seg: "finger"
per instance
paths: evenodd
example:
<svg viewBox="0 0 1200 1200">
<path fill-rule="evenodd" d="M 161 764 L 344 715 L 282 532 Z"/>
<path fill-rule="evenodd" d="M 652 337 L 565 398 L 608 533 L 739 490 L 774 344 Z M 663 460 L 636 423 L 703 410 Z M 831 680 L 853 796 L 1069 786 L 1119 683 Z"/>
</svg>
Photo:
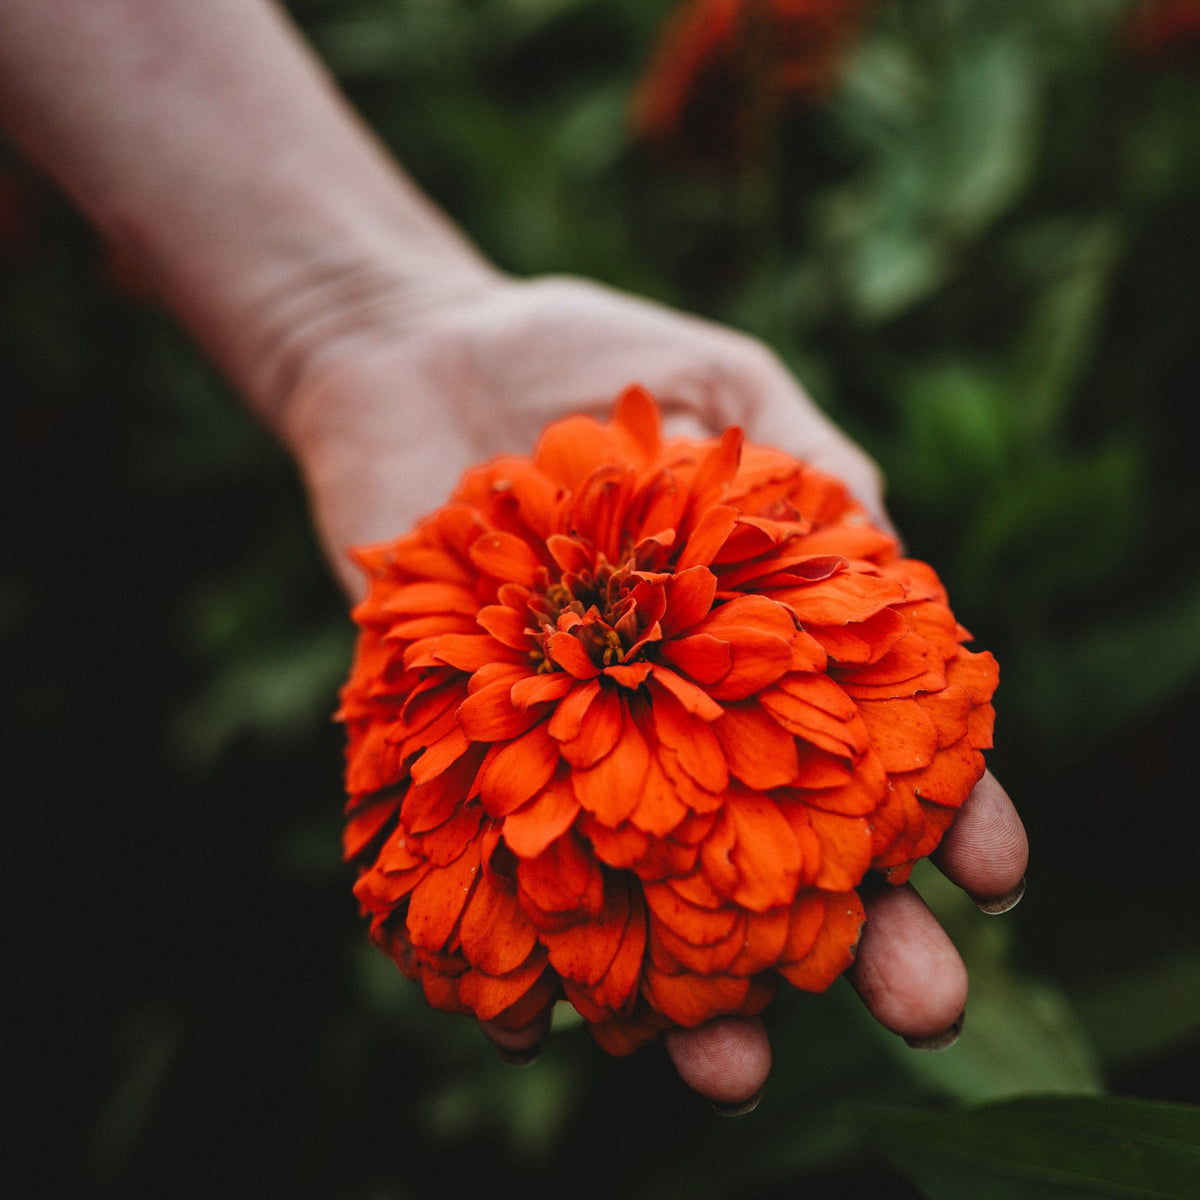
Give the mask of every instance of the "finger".
<svg viewBox="0 0 1200 1200">
<path fill-rule="evenodd" d="M 1028 861 L 1028 843 L 1024 827 L 1006 792 L 988 771 L 973 790 L 932 858 L 947 877 L 967 891 L 984 911 L 995 913 L 1006 911 L 1018 902 L 1024 890 L 1024 878 Z"/>
<path fill-rule="evenodd" d="M 855 964 L 848 977 L 869 1011 L 886 1028 L 910 1040 L 933 1044 L 960 1027 L 967 997 L 967 972 L 954 946 L 916 892 L 908 885 L 883 890 L 866 899 L 867 917 Z"/>
<path fill-rule="evenodd" d="M 666 1049 L 681 1077 L 688 1086 L 713 1102 L 719 1110 L 729 1114 L 748 1111 L 756 1103 L 765 1083 L 771 1064 L 770 1044 L 760 1019 L 746 1017 L 722 1017 L 690 1029 L 670 1029 L 663 1035 Z"/>
<path fill-rule="evenodd" d="M 492 1043 L 503 1060 L 513 1066 L 529 1065 L 539 1056 L 549 1031 L 552 1014 L 548 1011 L 529 1025 L 515 1031 L 506 1029 L 492 1022 L 484 1021 L 479 1022 L 480 1029 Z"/>
</svg>

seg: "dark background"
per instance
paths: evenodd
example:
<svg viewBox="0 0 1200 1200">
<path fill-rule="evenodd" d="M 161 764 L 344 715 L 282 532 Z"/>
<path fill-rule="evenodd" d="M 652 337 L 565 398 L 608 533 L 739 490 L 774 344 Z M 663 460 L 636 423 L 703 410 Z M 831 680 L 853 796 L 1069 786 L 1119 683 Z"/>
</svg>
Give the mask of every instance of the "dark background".
<svg viewBox="0 0 1200 1200">
<path fill-rule="evenodd" d="M 417 992 L 366 944 L 339 856 L 341 737 L 330 718 L 352 643 L 344 606 L 316 550 L 292 466 L 51 189 L 11 154 L 0 155 L 0 483 L 5 501 L 0 578 L 5 986 L 17 1013 L 4 1032 L 5 1151 L 26 1195 L 395 1198 L 556 1190 L 584 1196 L 939 1196 L 934 1125 L 895 1152 L 896 1113 L 950 1119 L 974 1105 L 1045 1093 L 1086 1098 L 1121 1123 L 1120 1097 L 1175 1103 L 1169 1118 L 1194 1121 L 1200 1073 L 1200 948 L 1196 931 L 1194 723 L 1200 692 L 1200 582 L 1194 405 L 1200 397 L 1200 74 L 1194 61 L 1134 47 L 1127 2 L 902 0 L 876 5 L 828 100 L 795 108 L 751 158 L 702 175 L 658 159 L 630 139 L 626 107 L 668 3 L 627 0 L 298 0 L 291 8 L 359 107 L 419 180 L 506 269 L 577 271 L 743 327 L 772 343 L 826 408 L 881 460 L 910 550 L 939 568 L 961 618 L 1003 665 L 994 769 L 1018 801 L 1033 843 L 1028 896 L 1009 917 L 983 918 L 928 870 L 921 885 L 965 952 L 974 982 L 966 1032 L 952 1052 L 919 1056 L 870 1024 L 842 984 L 823 997 L 788 996 L 770 1011 L 777 1068 L 754 1116 L 722 1123 L 675 1079 L 660 1048 L 610 1061 L 567 1019 L 533 1068 L 504 1068 L 469 1023 L 427 1011 Z"/>
</svg>

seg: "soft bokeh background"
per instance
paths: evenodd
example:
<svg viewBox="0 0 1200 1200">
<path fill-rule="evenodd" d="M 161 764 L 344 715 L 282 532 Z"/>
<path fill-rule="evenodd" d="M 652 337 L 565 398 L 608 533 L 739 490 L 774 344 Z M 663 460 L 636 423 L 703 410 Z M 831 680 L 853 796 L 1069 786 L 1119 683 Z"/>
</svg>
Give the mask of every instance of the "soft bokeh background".
<svg viewBox="0 0 1200 1200">
<path fill-rule="evenodd" d="M 1156 52 L 1129 34 L 1130 0 L 892 0 L 874 5 L 827 98 L 797 107 L 740 162 L 702 173 L 633 144 L 627 110 L 669 0 L 296 0 L 291 9 L 367 118 L 427 188 L 500 264 L 516 272 L 577 271 L 738 325 L 770 341 L 816 396 L 882 463 L 910 550 L 939 567 L 962 619 L 1003 664 L 995 769 L 1019 802 L 1034 845 L 1026 900 L 1006 918 L 982 917 L 928 870 L 918 879 L 967 956 L 974 982 L 965 1035 L 950 1052 L 923 1056 L 870 1024 L 844 984 L 822 997 L 790 996 L 770 1010 L 777 1069 L 754 1116 L 723 1122 L 676 1080 L 659 1047 L 611 1061 L 565 1020 L 534 1068 L 504 1068 L 469 1023 L 427 1011 L 414 988 L 367 945 L 338 856 L 341 740 L 329 717 L 352 643 L 343 605 L 316 551 L 293 470 L 165 318 L 140 300 L 136 272 L 110 261 L 62 201 L 12 155 L 0 153 L 0 483 L 5 501 L 1 583 L 5 989 L 18 1014 L 4 1025 L 7 1177 L 28 1170 L 21 1196 L 412 1198 L 557 1193 L 580 1197 L 1199 1195 L 1200 937 L 1197 931 L 1194 715 L 1200 698 L 1200 501 L 1194 409 L 1200 397 L 1200 66 L 1195 47 Z"/>
</svg>

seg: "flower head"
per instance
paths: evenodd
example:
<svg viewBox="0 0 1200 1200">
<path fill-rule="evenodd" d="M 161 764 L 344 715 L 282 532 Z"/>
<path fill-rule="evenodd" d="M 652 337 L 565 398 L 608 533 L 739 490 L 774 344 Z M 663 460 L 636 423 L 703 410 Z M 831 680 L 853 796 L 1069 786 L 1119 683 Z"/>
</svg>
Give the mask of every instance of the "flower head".
<svg viewBox="0 0 1200 1200">
<path fill-rule="evenodd" d="M 578 415 L 548 427 L 531 458 L 502 458 L 467 472 L 450 502 L 397 541 L 356 551 L 371 588 L 355 612 L 361 636 L 339 714 L 348 731 L 346 856 L 360 868 L 355 891 L 376 941 L 439 1007 L 519 1028 L 565 997 L 608 1050 L 625 1053 L 666 1027 L 762 1010 L 782 978 L 804 990 L 823 991 L 852 961 L 864 916 L 856 889 L 869 869 L 901 882 L 915 861 L 933 850 L 983 770 L 982 750 L 990 745 L 997 667 L 990 654 L 971 654 L 932 569 L 899 556 L 892 536 L 873 527 L 840 483 L 777 451 L 747 444 L 735 427 L 714 440 L 663 439 L 656 404 L 640 387 L 622 394 L 609 424 Z"/>
<path fill-rule="evenodd" d="M 828 91 L 836 77 L 843 52 L 860 28 L 868 0 L 689 0 L 677 8 L 665 24 L 649 66 L 635 96 L 633 120 L 636 137 L 669 158 L 694 166 L 724 167 L 752 154 L 783 107 L 794 100 L 815 100 Z"/>
</svg>

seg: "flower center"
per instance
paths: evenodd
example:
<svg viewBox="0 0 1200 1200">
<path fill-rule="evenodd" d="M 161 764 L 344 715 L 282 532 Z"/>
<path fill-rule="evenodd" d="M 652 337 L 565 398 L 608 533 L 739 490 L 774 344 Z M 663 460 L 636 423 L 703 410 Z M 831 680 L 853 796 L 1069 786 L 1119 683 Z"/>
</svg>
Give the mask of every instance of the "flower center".
<svg viewBox="0 0 1200 1200">
<path fill-rule="evenodd" d="M 593 665 L 601 669 L 638 659 L 649 642 L 661 636 L 656 627 L 663 610 L 663 575 L 638 571 L 632 559 L 622 566 L 615 566 L 598 554 L 593 570 L 565 571 L 557 581 L 529 600 L 528 607 L 535 636 L 540 644 L 531 653 L 542 673 L 563 669 L 552 654 L 551 639 L 564 633 L 577 641 Z"/>
</svg>

